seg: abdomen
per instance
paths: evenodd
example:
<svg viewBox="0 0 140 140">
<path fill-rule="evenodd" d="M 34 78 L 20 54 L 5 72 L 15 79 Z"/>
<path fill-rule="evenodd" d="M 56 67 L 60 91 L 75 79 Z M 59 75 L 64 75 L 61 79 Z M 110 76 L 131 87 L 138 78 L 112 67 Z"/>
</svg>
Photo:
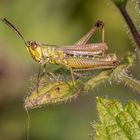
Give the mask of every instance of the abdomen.
<svg viewBox="0 0 140 140">
<path fill-rule="evenodd" d="M 106 58 L 100 58 L 102 59 L 98 58 L 80 58 L 78 57 L 74 58 L 76 57 L 72 57 L 67 59 L 66 58 L 67 64 L 66 66 L 74 69 L 100 69 L 111 68 L 116 67 L 117 64 L 118 66 L 118 60 L 116 59 L 114 59 L 110 57 L 110 59 Z"/>
</svg>

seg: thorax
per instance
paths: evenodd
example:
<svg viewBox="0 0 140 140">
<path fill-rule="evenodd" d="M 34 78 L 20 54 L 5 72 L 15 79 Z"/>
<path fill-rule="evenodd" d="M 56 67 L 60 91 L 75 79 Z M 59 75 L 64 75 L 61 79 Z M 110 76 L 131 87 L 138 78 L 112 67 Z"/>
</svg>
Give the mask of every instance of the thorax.
<svg viewBox="0 0 140 140">
<path fill-rule="evenodd" d="M 57 65 L 62 64 L 63 64 L 64 58 L 65 60 L 66 54 L 60 49 L 58 48 L 60 47 L 55 47 L 50 46 L 42 48 L 42 59 L 43 63 L 47 63 L 47 62 L 51 64 L 59 64 Z"/>
</svg>

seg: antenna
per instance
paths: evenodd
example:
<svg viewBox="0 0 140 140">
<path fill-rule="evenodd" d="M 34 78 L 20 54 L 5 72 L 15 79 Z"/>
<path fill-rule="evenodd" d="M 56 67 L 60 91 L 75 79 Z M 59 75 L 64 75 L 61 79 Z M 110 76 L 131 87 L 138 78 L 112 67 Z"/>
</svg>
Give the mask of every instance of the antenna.
<svg viewBox="0 0 140 140">
<path fill-rule="evenodd" d="M 6 18 L 4 18 L 0 20 L 2 20 L 2 22 L 3 22 L 15 32 L 24 42 L 26 46 L 28 46 L 27 42 L 21 34 L 14 26 L 13 24 L 9 22 Z"/>
</svg>

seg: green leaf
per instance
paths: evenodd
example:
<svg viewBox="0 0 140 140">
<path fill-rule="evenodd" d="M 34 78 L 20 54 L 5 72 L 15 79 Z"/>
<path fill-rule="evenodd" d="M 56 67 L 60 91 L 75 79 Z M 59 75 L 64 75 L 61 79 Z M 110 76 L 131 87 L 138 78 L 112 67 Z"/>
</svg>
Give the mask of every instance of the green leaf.
<svg viewBox="0 0 140 140">
<path fill-rule="evenodd" d="M 119 139 L 126 140 L 139 140 L 140 138 L 140 106 L 134 101 L 130 101 L 125 105 L 123 105 L 119 102 L 115 100 L 112 100 L 100 98 L 97 97 L 96 99 L 97 103 L 97 108 L 99 115 L 99 119 L 100 119 L 98 124 L 95 124 L 95 134 L 96 132 L 95 139 L 98 140 L 121 140 Z"/>
<path fill-rule="evenodd" d="M 38 92 L 36 86 L 31 89 L 29 93 L 25 99 L 24 104 L 25 108 L 28 109 L 33 109 L 35 108 L 44 106 L 50 104 L 64 102 L 65 100 L 65 102 L 73 98 L 76 98 L 78 95 L 80 91 L 80 88 L 79 90 L 73 86 L 73 85 L 72 81 L 69 81 L 65 82 L 64 80 L 56 79 L 51 79 L 46 75 L 47 76 L 43 76 L 40 80 L 40 84 L 38 90 Z M 37 76 L 35 76 L 30 80 L 32 81 L 35 86 L 36 84 L 35 85 L 36 77 Z M 78 83 L 76 83 L 77 88 L 78 87 Z"/>
<path fill-rule="evenodd" d="M 109 77 L 109 75 L 107 71 L 103 71 L 97 75 L 90 78 L 89 80 L 85 81 L 84 88 L 85 91 L 89 91 L 88 90 L 96 88 L 96 87 L 105 82 L 106 82 L 106 81 Z"/>
<path fill-rule="evenodd" d="M 127 6 L 126 5 L 128 1 L 129 0 L 111 0 L 115 5 L 119 7 L 123 6 Z"/>
</svg>

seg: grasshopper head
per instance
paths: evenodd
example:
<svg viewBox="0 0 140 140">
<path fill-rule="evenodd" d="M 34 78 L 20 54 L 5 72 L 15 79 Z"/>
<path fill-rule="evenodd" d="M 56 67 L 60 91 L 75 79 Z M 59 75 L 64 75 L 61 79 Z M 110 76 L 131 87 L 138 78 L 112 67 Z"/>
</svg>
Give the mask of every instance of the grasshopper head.
<svg viewBox="0 0 140 140">
<path fill-rule="evenodd" d="M 28 51 L 31 55 L 34 60 L 38 62 L 41 60 L 42 55 L 41 51 L 41 47 L 40 44 L 34 41 L 27 41 L 26 43 L 26 47 Z"/>
</svg>

